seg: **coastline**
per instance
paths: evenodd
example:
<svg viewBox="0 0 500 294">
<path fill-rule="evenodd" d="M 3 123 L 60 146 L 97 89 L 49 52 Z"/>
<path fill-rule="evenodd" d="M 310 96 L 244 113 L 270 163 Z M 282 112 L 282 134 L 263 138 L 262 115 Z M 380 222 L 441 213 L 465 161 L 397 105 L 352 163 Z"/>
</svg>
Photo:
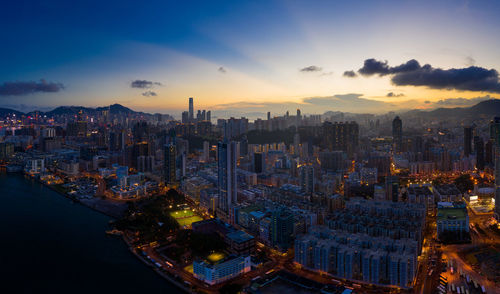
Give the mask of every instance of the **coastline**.
<svg viewBox="0 0 500 294">
<path fill-rule="evenodd" d="M 122 238 L 123 242 L 128 246 L 129 252 L 149 267 L 157 274 L 163 278 L 169 283 L 186 293 L 192 293 L 192 291 L 179 282 L 169 275 L 161 271 L 157 268 L 153 264 L 143 257 L 138 254 L 134 249 L 131 243 L 126 238 L 125 234 L 122 234 Z M 36 181 L 41 184 L 45 187 L 47 187 L 66 198 L 85 207 L 89 208 L 93 210 L 109 217 L 115 220 L 119 217 L 118 216 L 107 211 L 100 209 L 96 206 L 92 206 L 88 203 L 82 201 L 66 193 L 62 193 L 51 185 L 49 185 L 40 180 L 39 178 L 33 177 L 23 172 L 9 174 L 16 174 L 21 175 L 27 179 L 31 179 Z"/>
</svg>

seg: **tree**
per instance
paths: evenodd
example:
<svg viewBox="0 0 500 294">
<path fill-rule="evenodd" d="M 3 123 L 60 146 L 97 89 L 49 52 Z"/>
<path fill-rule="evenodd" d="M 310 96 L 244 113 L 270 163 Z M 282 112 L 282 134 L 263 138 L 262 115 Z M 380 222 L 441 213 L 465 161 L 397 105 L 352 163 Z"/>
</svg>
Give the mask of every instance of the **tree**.
<svg viewBox="0 0 500 294">
<path fill-rule="evenodd" d="M 463 174 L 459 176 L 454 180 L 454 183 L 461 192 L 464 193 L 470 190 L 473 190 L 474 188 L 474 183 L 470 175 L 466 174 Z"/>
</svg>

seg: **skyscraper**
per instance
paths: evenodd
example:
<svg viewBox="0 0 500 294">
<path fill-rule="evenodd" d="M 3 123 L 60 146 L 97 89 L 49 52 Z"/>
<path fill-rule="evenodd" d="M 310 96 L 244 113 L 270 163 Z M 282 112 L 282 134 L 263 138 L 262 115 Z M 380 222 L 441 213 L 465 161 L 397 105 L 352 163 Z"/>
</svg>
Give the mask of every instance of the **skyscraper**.
<svg viewBox="0 0 500 294">
<path fill-rule="evenodd" d="M 164 146 L 164 181 L 166 185 L 175 183 L 176 179 L 176 148 L 175 144 L 171 143 Z"/>
<path fill-rule="evenodd" d="M 474 148 L 476 155 L 476 168 L 479 170 L 483 170 L 485 165 L 485 160 L 484 143 L 482 138 L 478 136 L 475 136 L 474 139 Z"/>
<path fill-rule="evenodd" d="M 398 117 L 400 116 L 396 116 L 393 121 L 392 124 L 392 133 L 393 139 L 394 151 L 398 153 L 402 152 L 402 120 Z"/>
<path fill-rule="evenodd" d="M 300 185 L 302 189 L 303 192 L 310 195 L 314 193 L 314 183 L 315 185 L 314 177 L 314 170 L 313 166 L 309 165 L 304 165 L 299 168 L 299 173 Z"/>
<path fill-rule="evenodd" d="M 473 128 L 469 126 L 470 127 L 464 127 L 464 155 L 465 157 L 469 156 L 472 152 L 472 143 L 473 135 L 472 137 L 473 129 Z"/>
<path fill-rule="evenodd" d="M 354 153 L 357 152 L 358 145 L 359 141 L 359 127 L 357 123 L 353 121 L 354 122 L 345 122 L 347 123 L 339 122 L 332 123 L 330 122 L 325 122 L 323 125 L 323 139 L 326 146 L 330 151 L 335 150 L 341 150 L 346 152 L 349 157 L 353 157 Z"/>
<path fill-rule="evenodd" d="M 189 99 L 189 121 L 192 122 L 194 121 L 194 112 L 193 99 L 191 96 Z"/>
<path fill-rule="evenodd" d="M 492 140 L 493 138 L 494 143 L 495 165 L 495 208 L 494 215 L 498 222 L 500 219 L 500 117 L 495 117 L 490 125 L 490 136 Z"/>
<path fill-rule="evenodd" d="M 204 141 L 203 144 L 203 160 L 204 162 L 208 162 L 210 157 L 210 145 L 208 141 Z"/>
<path fill-rule="evenodd" d="M 265 172 L 266 169 L 265 164 L 265 154 L 264 154 L 260 152 L 257 152 L 253 154 L 254 158 L 254 163 L 253 161 L 254 168 L 254 172 L 256 173 L 260 173 Z"/>
<path fill-rule="evenodd" d="M 297 109 L 296 118 L 296 127 L 299 127 L 301 125 L 302 119 L 301 113 L 300 109 Z"/>
<path fill-rule="evenodd" d="M 282 209 L 278 209 L 272 212 L 271 225 L 271 242 L 273 246 L 277 246 L 282 249 L 288 249 L 291 244 L 292 239 L 294 219 L 293 215 L 287 210 Z"/>
<path fill-rule="evenodd" d="M 188 111 L 184 111 L 183 113 L 182 111 L 182 123 L 188 123 L 189 121 L 189 113 Z"/>
<path fill-rule="evenodd" d="M 226 139 L 218 144 L 217 152 L 218 156 L 218 179 L 219 201 L 219 213 L 222 214 L 218 216 L 224 219 L 230 223 L 234 223 L 234 212 L 233 207 L 237 202 L 237 190 L 236 167 L 237 158 L 236 151 L 236 142 L 230 142 Z"/>
</svg>

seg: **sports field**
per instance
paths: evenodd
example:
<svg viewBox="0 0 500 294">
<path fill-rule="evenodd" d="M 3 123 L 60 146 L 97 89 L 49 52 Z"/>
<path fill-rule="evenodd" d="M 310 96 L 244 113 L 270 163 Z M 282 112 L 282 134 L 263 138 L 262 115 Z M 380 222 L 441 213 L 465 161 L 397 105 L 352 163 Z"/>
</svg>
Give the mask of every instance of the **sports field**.
<svg viewBox="0 0 500 294">
<path fill-rule="evenodd" d="M 193 222 L 201 221 L 203 219 L 197 215 L 192 211 L 190 210 L 178 210 L 170 213 L 171 216 L 174 217 L 181 227 L 186 227 L 190 226 Z"/>
</svg>

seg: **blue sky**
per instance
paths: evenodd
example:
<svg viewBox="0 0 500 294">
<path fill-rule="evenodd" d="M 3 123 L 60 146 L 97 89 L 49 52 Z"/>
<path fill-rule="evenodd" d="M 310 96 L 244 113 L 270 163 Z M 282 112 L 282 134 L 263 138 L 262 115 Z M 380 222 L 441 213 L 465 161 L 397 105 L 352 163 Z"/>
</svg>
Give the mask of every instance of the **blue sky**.
<svg viewBox="0 0 500 294">
<path fill-rule="evenodd" d="M 415 58 L 421 65 L 429 64 L 435 69 L 462 69 L 473 65 L 485 70 L 500 69 L 500 36 L 499 2 L 495 1 L 449 1 L 98 1 L 12 1 L 5 3 L 0 11 L 0 105 L 22 108 L 21 104 L 39 108 L 66 105 L 98 106 L 117 102 L 139 110 L 177 113 L 186 107 L 188 97 L 195 97 L 196 106 L 220 110 L 261 111 L 271 108 L 277 112 L 300 107 L 309 113 L 330 110 L 378 112 L 403 108 L 429 108 L 441 105 L 439 101 L 459 98 L 475 102 L 482 97 L 498 97 L 494 74 L 485 78 L 494 85 L 484 89 L 453 84 L 437 88 L 424 82 L 395 83 L 399 77 L 384 75 L 345 77 L 343 72 L 362 68 L 365 60 L 373 58 L 394 67 Z M 134 80 L 145 80 L 153 82 L 149 88 L 130 87 Z M 11 92 L 12 87 L 28 88 L 24 91 Z M 315 70 L 300 70 L 309 67 Z"/>
</svg>

